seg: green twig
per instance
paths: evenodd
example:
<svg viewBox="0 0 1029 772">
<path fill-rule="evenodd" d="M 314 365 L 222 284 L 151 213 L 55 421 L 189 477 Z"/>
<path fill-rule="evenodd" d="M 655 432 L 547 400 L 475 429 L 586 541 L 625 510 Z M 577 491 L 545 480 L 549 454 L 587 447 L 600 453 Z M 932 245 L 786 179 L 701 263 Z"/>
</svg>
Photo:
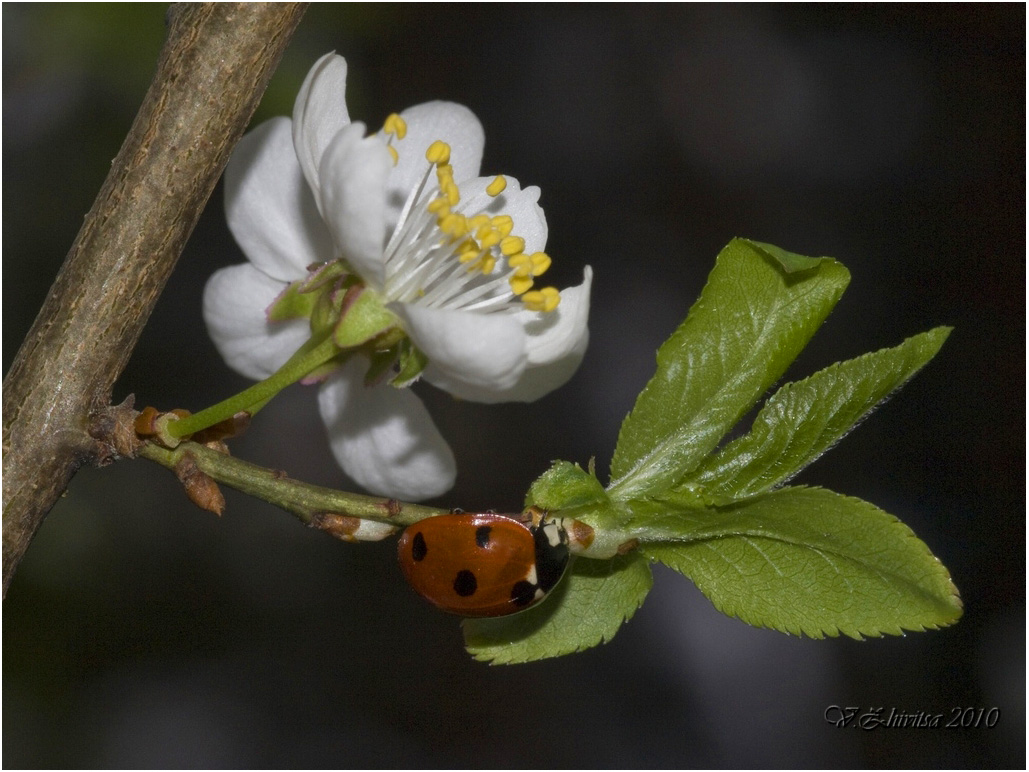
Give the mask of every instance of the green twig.
<svg viewBox="0 0 1029 772">
<path fill-rule="evenodd" d="M 253 415 L 281 390 L 304 377 L 339 353 L 340 349 L 330 336 L 318 342 L 313 338 L 300 348 L 283 366 L 270 377 L 223 401 L 185 418 L 169 422 L 166 432 L 175 438 L 181 438 L 203 430 L 244 411 Z"/>
<path fill-rule="evenodd" d="M 144 444 L 137 454 L 173 470 L 178 470 L 184 461 L 192 461 L 199 470 L 217 482 L 269 502 L 293 514 L 307 525 L 316 525 L 326 514 L 370 520 L 400 526 L 406 526 L 430 516 L 447 514 L 448 510 L 334 490 L 290 479 L 284 472 L 264 468 L 192 442 L 184 442 L 172 451 L 150 443 Z"/>
</svg>

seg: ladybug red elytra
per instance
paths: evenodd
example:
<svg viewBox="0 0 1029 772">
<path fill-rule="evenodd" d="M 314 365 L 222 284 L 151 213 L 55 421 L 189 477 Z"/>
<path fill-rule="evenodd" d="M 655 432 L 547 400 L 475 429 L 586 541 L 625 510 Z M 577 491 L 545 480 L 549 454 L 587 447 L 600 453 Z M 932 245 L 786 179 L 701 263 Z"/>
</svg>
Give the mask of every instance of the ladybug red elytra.
<svg viewBox="0 0 1029 772">
<path fill-rule="evenodd" d="M 409 526 L 400 537 L 398 551 L 400 565 L 407 581 L 421 596 L 444 611 L 469 617 L 500 616 L 519 612 L 541 601 L 561 578 L 569 560 L 568 535 L 559 521 L 546 519 L 543 510 L 532 508 L 523 516 L 480 513 L 453 514 L 431 517 Z"/>
</svg>

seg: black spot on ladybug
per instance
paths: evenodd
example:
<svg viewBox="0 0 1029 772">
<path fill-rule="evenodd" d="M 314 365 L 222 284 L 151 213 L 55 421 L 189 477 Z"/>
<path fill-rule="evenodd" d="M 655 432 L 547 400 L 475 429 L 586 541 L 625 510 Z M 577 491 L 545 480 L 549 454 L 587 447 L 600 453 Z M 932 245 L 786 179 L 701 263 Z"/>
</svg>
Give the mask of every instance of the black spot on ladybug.
<svg viewBox="0 0 1029 772">
<path fill-rule="evenodd" d="M 525 580 L 521 580 L 514 585 L 511 592 L 511 599 L 517 606 L 525 606 L 532 602 L 535 597 L 537 586 Z"/>
<path fill-rule="evenodd" d="M 481 526 L 475 529 L 475 538 L 477 546 L 481 548 L 484 548 L 488 546 L 490 540 L 491 526 Z"/>
<path fill-rule="evenodd" d="M 412 557 L 415 562 L 419 562 L 423 560 L 427 553 L 427 546 L 423 534 L 419 531 L 412 541 Z"/>
<path fill-rule="evenodd" d="M 454 590 L 460 597 L 468 597 L 474 594 L 477 590 L 477 581 L 473 573 L 467 570 L 460 570 L 456 576 L 453 585 Z"/>
</svg>

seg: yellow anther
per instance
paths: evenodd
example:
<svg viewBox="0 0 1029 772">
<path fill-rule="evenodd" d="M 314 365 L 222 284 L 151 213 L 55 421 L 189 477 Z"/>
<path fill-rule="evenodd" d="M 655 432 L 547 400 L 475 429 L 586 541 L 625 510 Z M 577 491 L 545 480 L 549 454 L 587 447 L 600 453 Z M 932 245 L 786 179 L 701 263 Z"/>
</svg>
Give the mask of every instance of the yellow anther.
<svg viewBox="0 0 1029 772">
<path fill-rule="evenodd" d="M 429 147 L 426 152 L 426 158 L 429 162 L 437 165 L 449 163 L 451 149 L 449 145 L 441 140 L 435 140 Z"/>
<path fill-rule="evenodd" d="M 401 140 L 405 138 L 407 131 L 407 126 L 406 122 L 399 114 L 393 113 L 385 120 L 383 131 L 388 134 L 392 134 Z"/>
<path fill-rule="evenodd" d="M 482 273 L 488 275 L 492 273 L 496 265 L 496 259 L 490 255 L 486 255 L 482 261 Z"/>
<path fill-rule="evenodd" d="M 450 166 L 445 166 L 436 170 L 436 180 L 438 180 L 439 188 L 440 190 L 445 189 L 449 185 L 454 185 L 454 173 Z"/>
<path fill-rule="evenodd" d="M 450 180 L 449 182 L 441 187 L 442 192 L 445 195 L 450 206 L 456 206 L 460 199 L 460 192 L 458 186 Z"/>
<path fill-rule="evenodd" d="M 494 197 L 498 195 L 504 191 L 507 185 L 506 178 L 502 175 L 498 175 L 494 179 L 486 188 L 486 191 L 489 196 Z"/>
<path fill-rule="evenodd" d="M 488 230 L 480 229 L 475 235 L 483 249 L 489 249 L 500 243 L 502 237 L 497 231 L 490 229 Z"/>
<path fill-rule="evenodd" d="M 488 227 L 490 224 L 490 217 L 484 213 L 479 213 L 468 219 L 470 227 L 476 231 L 478 231 L 484 227 Z"/>
<path fill-rule="evenodd" d="M 459 262 L 463 264 L 477 259 L 483 253 L 477 249 L 473 249 L 462 252 L 459 256 Z"/>
<path fill-rule="evenodd" d="M 546 287 L 542 289 L 524 293 L 522 300 L 527 310 L 549 312 L 557 308 L 560 302 L 560 293 L 555 287 Z"/>
<path fill-rule="evenodd" d="M 450 213 L 449 203 L 445 197 L 438 197 L 427 203 L 427 211 L 435 214 L 439 217 L 444 217 Z"/>
<path fill-rule="evenodd" d="M 525 246 L 524 239 L 516 236 L 505 236 L 500 243 L 500 252 L 506 256 L 512 256 L 522 252 Z"/>
<path fill-rule="evenodd" d="M 438 222 L 440 229 L 451 236 L 455 240 L 464 237 L 468 231 L 466 218 L 462 215 L 458 213 L 450 213 L 444 217 L 440 218 Z"/>
<path fill-rule="evenodd" d="M 533 280 L 531 277 L 514 275 L 509 280 L 509 284 L 512 290 L 515 295 L 521 295 L 529 291 L 533 284 Z"/>
<path fill-rule="evenodd" d="M 539 276 L 548 270 L 552 262 L 550 257 L 545 252 L 535 252 L 530 258 L 532 265 L 532 276 Z"/>
<path fill-rule="evenodd" d="M 492 226 L 500 232 L 502 236 L 509 236 L 514 226 L 513 219 L 508 215 L 496 215 L 491 220 Z"/>
<path fill-rule="evenodd" d="M 387 149 L 389 152 L 392 158 L 394 166 L 398 164 L 399 156 L 398 151 L 391 145 L 387 145 Z"/>
<path fill-rule="evenodd" d="M 532 267 L 531 258 L 523 253 L 520 253 L 508 258 L 508 265 L 515 270 L 515 276 L 522 277 L 528 277 L 532 275 Z"/>
</svg>

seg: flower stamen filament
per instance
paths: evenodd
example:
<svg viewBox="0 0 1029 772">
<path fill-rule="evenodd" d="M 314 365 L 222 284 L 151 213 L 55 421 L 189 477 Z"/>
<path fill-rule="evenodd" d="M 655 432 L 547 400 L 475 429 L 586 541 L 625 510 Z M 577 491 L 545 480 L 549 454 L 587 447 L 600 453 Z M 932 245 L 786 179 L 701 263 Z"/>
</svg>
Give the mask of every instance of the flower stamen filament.
<svg viewBox="0 0 1029 772">
<path fill-rule="evenodd" d="M 542 251 L 526 255 L 526 240 L 517 234 L 514 219 L 507 213 L 494 214 L 484 211 L 468 211 L 460 186 L 455 180 L 451 146 L 438 138 L 425 149 L 426 169 L 419 183 L 408 197 L 384 251 L 385 279 L 383 294 L 387 302 L 415 302 L 426 307 L 494 313 L 526 310 L 545 313 L 554 310 L 560 302 L 560 294 L 554 287 L 533 290 L 535 279 L 549 268 L 552 259 Z M 399 115 L 391 115 L 384 124 L 383 133 L 391 152 L 395 152 L 392 142 L 406 135 L 406 127 Z M 497 200 L 508 187 L 508 178 L 498 175 L 486 183 L 481 192 Z"/>
</svg>

